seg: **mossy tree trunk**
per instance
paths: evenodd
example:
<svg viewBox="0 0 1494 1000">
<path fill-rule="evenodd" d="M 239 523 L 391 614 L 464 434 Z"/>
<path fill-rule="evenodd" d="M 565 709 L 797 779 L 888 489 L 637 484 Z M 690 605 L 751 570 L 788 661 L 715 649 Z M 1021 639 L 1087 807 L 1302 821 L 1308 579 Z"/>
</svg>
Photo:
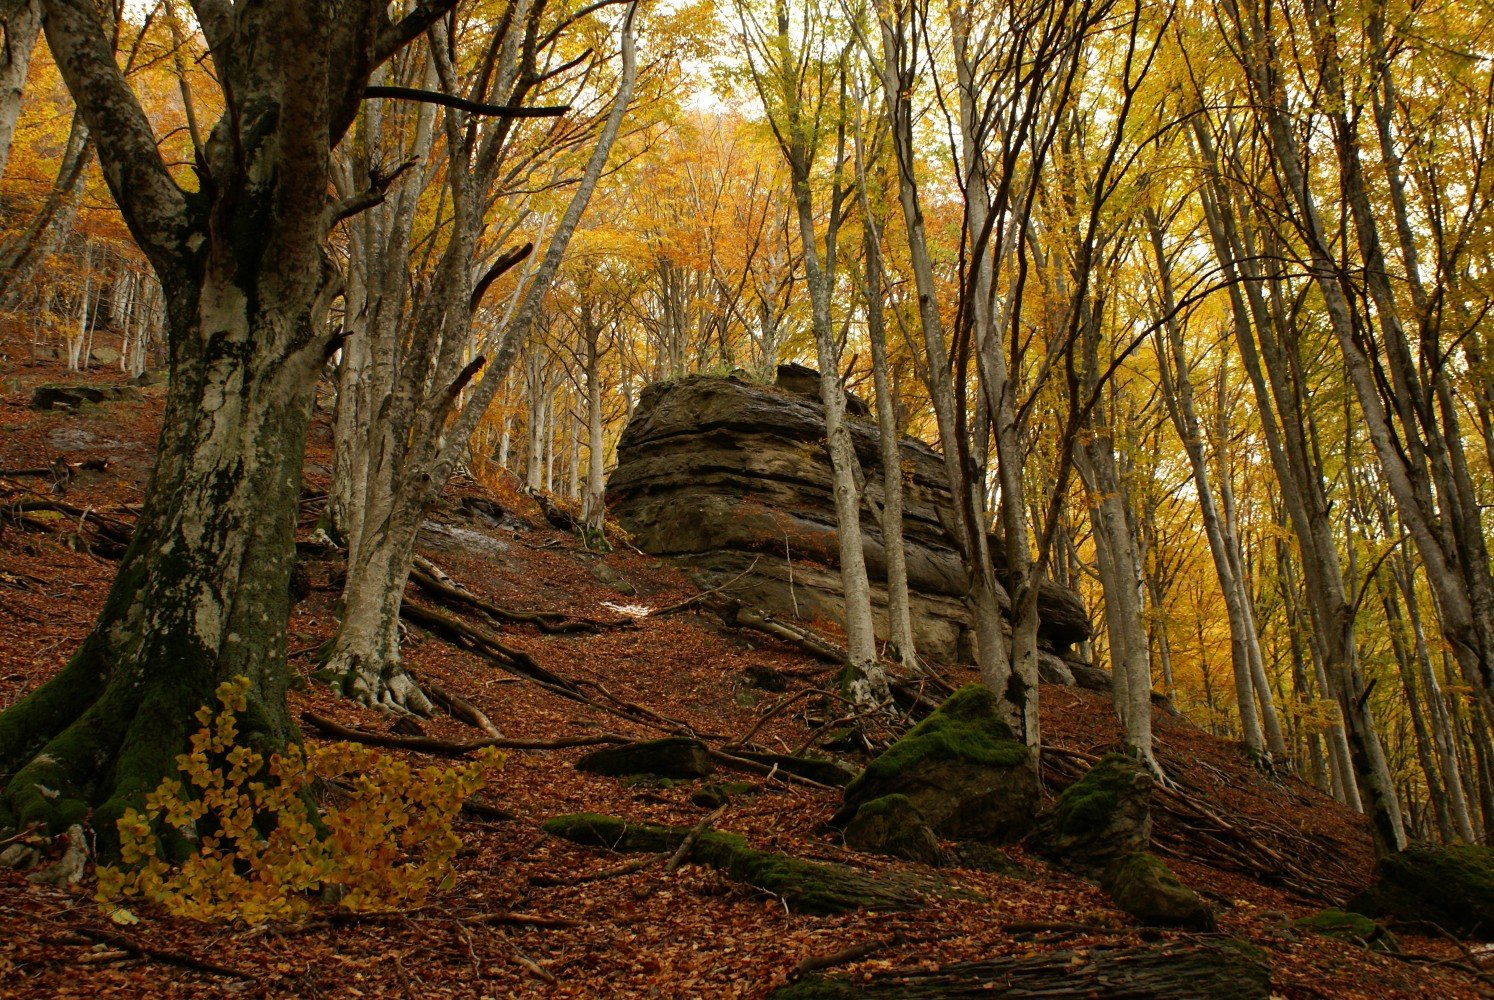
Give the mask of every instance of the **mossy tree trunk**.
<svg viewBox="0 0 1494 1000">
<path fill-rule="evenodd" d="M 249 706 L 240 721 L 241 740 L 269 750 L 295 736 L 285 705 L 285 639 L 302 455 L 318 374 L 333 341 L 324 321 L 330 270 L 322 246 L 339 210 L 327 198 L 329 151 L 353 120 L 372 68 L 419 34 L 451 3 L 418 4 L 400 23 L 390 23 L 385 4 L 268 0 L 258 5 L 202 7 L 204 31 L 228 111 L 206 137 L 193 130 L 198 185 L 184 190 L 162 160 L 151 125 L 116 63 L 109 38 L 90 0 L 45 0 L 45 30 L 55 60 L 95 140 L 106 179 L 132 233 L 160 278 L 166 301 L 171 375 L 158 452 L 135 535 L 93 630 L 64 670 L 0 716 L 0 827 L 60 829 L 89 816 L 105 854 L 114 843 L 114 820 L 174 770 L 200 707 L 224 678 L 249 677 Z"/>
</svg>

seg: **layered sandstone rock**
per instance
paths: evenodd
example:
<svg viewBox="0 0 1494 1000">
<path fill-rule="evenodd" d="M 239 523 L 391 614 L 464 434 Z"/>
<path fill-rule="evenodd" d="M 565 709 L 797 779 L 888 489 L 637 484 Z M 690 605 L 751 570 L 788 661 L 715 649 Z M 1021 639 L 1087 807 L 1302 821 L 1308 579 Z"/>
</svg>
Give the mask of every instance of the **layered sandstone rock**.
<svg viewBox="0 0 1494 1000">
<path fill-rule="evenodd" d="M 811 372 L 793 365 L 777 387 L 730 377 L 697 376 L 646 388 L 618 445 L 618 464 L 608 484 L 608 507 L 642 550 L 683 558 L 710 584 L 746 574 L 733 586 L 744 602 L 809 621 L 843 621 L 834 508 L 822 409 Z M 971 661 L 962 563 L 949 532 L 953 525 L 951 499 L 940 454 L 923 443 L 905 437 L 902 443 L 904 479 L 904 539 L 918 653 L 932 662 Z M 877 429 L 872 421 L 851 421 L 858 458 L 867 473 L 866 505 L 862 522 L 879 635 L 885 635 L 885 552 L 879 526 L 881 503 Z M 1040 645 L 1056 657 L 1073 659 L 1073 647 L 1091 636 L 1083 602 L 1067 589 L 1046 583 L 1040 592 Z"/>
</svg>

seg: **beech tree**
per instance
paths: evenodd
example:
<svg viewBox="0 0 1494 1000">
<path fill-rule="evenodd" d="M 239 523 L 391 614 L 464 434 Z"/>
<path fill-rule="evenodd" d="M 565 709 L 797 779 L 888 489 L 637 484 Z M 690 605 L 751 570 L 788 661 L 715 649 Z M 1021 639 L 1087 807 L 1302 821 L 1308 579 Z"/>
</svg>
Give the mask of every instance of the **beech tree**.
<svg viewBox="0 0 1494 1000">
<path fill-rule="evenodd" d="M 439 161 L 430 156 L 435 124 L 429 114 L 415 122 L 412 155 L 427 176 L 443 173 L 446 190 L 439 203 L 450 219 L 445 242 L 418 299 L 406 303 L 407 278 L 416 262 L 415 207 L 419 194 L 407 195 L 363 223 L 366 233 L 355 238 L 348 356 L 342 366 L 337 444 L 340 500 L 349 555 L 341 625 L 327 656 L 326 668 L 352 697 L 369 704 L 426 714 L 431 705 L 401 667 L 398 636 L 399 611 L 425 506 L 464 458 L 471 433 L 525 343 L 622 126 L 637 74 L 633 32 L 634 7 L 629 4 L 621 24 L 621 71 L 605 114 L 580 134 L 593 144 L 580 177 L 532 272 L 523 276 L 508 307 L 496 309 L 474 342 L 474 328 L 492 285 L 531 255 L 533 243 L 502 248 L 502 240 L 487 239 L 501 179 L 540 174 L 533 162 L 543 151 L 514 152 L 513 120 L 556 115 L 563 107 L 521 108 L 522 102 L 578 61 L 554 46 L 577 17 L 567 11 L 547 19 L 543 0 L 517 8 L 479 47 L 493 55 L 463 75 L 448 54 L 455 42 L 441 28 L 432 30 L 427 74 L 442 87 L 444 154 Z M 379 182 L 376 138 L 369 136 L 362 158 L 342 183 L 350 198 L 361 185 Z M 522 213 L 499 230 L 505 238 L 536 221 Z"/>
<path fill-rule="evenodd" d="M 374 69 L 421 35 L 453 6 L 451 0 L 420 0 L 393 10 L 384 2 L 338 3 L 279 0 L 235 4 L 214 0 L 194 4 L 225 112 L 200 139 L 198 156 L 189 173 L 174 172 L 158 151 L 158 138 L 115 57 L 109 28 L 89 0 L 43 0 L 46 41 L 94 139 L 110 191 L 164 290 L 171 376 L 156 459 L 132 542 L 91 634 L 60 673 L 0 715 L 0 826 L 58 829 L 80 821 L 90 810 L 104 850 L 114 841 L 114 820 L 174 769 L 197 710 L 227 677 L 249 677 L 248 710 L 240 716 L 242 740 L 269 751 L 296 736 L 285 706 L 285 644 L 302 456 L 317 378 L 335 343 L 325 316 L 335 287 L 325 244 L 330 225 L 357 205 L 329 200 L 331 151 L 357 116 Z M 377 192 L 358 192 L 361 203 L 376 199 Z"/>
<path fill-rule="evenodd" d="M 861 523 L 862 492 L 858 480 L 860 467 L 846 418 L 846 392 L 840 376 L 841 353 L 831 309 L 837 273 L 838 237 L 851 187 L 847 182 L 847 55 L 832 50 L 827 11 L 814 4 L 803 7 L 802 20 L 794 26 L 786 0 L 777 0 L 771 15 L 762 15 L 739 3 L 740 36 L 747 49 L 751 81 L 764 106 L 772 132 L 788 169 L 798 227 L 798 241 L 809 297 L 832 474 L 848 658 L 847 690 L 858 705 L 869 708 L 887 700 L 887 678 L 876 649 Z M 815 202 L 814 173 L 821 155 L 829 146 L 831 180 L 824 207 L 823 238 Z"/>
</svg>

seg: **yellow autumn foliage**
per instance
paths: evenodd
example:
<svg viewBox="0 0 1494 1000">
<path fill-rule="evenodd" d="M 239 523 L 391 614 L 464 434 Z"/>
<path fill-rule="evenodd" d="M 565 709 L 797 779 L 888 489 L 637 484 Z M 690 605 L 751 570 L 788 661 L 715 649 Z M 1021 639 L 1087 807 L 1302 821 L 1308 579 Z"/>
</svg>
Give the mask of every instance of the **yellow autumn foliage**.
<svg viewBox="0 0 1494 1000">
<path fill-rule="evenodd" d="M 246 707 L 247 678 L 222 683 L 215 693 L 221 708 L 203 707 L 195 716 L 202 727 L 191 739 L 191 750 L 176 759 L 182 778 L 166 778 L 147 798 L 144 811 L 129 810 L 119 819 L 120 866 L 99 868 L 97 900 L 113 914 L 134 898 L 156 904 L 175 916 L 252 924 L 304 918 L 319 892 L 353 911 L 420 905 L 434 887 L 449 888 L 455 879 L 452 861 L 462 843 L 451 826 L 463 803 L 484 786 L 491 772 L 501 765 L 502 755 L 490 749 L 473 762 L 457 766 L 414 768 L 407 762 L 367 747 L 345 742 L 310 748 L 294 746 L 266 761 L 259 751 L 237 744 L 238 716 Z M 176 867 L 163 860 L 159 835 L 168 829 L 197 846 L 195 852 Z M 318 812 L 309 793 L 319 781 L 337 780 L 346 800 Z"/>
</svg>

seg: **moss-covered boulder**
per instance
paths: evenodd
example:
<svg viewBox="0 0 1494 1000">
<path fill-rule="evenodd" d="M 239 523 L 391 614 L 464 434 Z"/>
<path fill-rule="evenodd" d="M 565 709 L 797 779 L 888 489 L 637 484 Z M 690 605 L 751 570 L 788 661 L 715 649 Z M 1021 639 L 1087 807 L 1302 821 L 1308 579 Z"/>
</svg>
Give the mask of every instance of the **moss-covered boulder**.
<svg viewBox="0 0 1494 1000">
<path fill-rule="evenodd" d="M 857 850 L 891 856 L 938 866 L 943 859 L 937 838 L 913 803 L 905 795 L 895 794 L 864 803 L 846 828 L 844 835 L 847 845 Z"/>
<path fill-rule="evenodd" d="M 605 747 L 588 753 L 577 761 L 576 768 L 587 772 L 616 777 L 644 774 L 680 779 L 700 778 L 712 773 L 707 747 L 700 741 L 686 737 L 671 737 L 662 739 Z"/>
<path fill-rule="evenodd" d="M 1150 844 L 1151 825 L 1150 808 L 1152 777 L 1132 760 L 1120 754 L 1105 755 L 1081 779 L 1068 787 L 1051 810 L 1042 815 L 1025 843 L 1034 852 L 1072 870 L 1094 876 L 1102 874 L 1117 858 L 1146 851 Z"/>
<path fill-rule="evenodd" d="M 842 865 L 804 861 L 784 854 L 753 849 L 738 835 L 706 830 L 696 841 L 689 855 L 690 859 L 717 869 L 727 877 L 778 897 L 794 912 L 823 915 L 866 909 L 886 911 L 908 910 L 922 907 L 922 896 L 939 888 L 933 881 L 904 876 L 870 874 Z M 687 829 L 629 822 L 616 817 L 591 814 L 568 814 L 551 819 L 542 826 L 546 832 L 580 844 L 618 851 L 675 851 L 688 833 Z"/>
<path fill-rule="evenodd" d="M 1348 910 L 1374 917 L 1390 917 L 1398 921 L 1423 921 L 1433 923 L 1453 934 L 1483 940 L 1494 940 L 1494 848 L 1477 845 L 1458 845 L 1446 847 L 1414 847 L 1386 857 L 1379 861 L 1376 882 L 1349 902 Z"/>
<path fill-rule="evenodd" d="M 1191 889 L 1183 885 L 1161 860 L 1147 852 L 1137 852 L 1118 859 L 1108 867 L 1100 883 L 1120 909 L 1147 925 L 1179 927 L 1189 929 L 1211 931 L 1215 929 L 1215 916 L 1211 907 Z"/>
<path fill-rule="evenodd" d="M 864 804 L 891 795 L 905 795 L 935 833 L 948 839 L 1004 842 L 1020 838 L 1031 826 L 1039 801 L 1039 782 L 1030 751 L 998 717 L 996 697 L 983 686 L 972 684 L 955 691 L 937 710 L 874 760 L 845 790 L 843 803 L 834 820 L 840 825 L 851 821 Z"/>
<path fill-rule="evenodd" d="M 1363 915 L 1330 908 L 1308 917 L 1297 920 L 1293 925 L 1296 929 L 1356 943 L 1371 950 L 1386 952 L 1399 952 L 1398 940 L 1380 924 Z"/>
</svg>

